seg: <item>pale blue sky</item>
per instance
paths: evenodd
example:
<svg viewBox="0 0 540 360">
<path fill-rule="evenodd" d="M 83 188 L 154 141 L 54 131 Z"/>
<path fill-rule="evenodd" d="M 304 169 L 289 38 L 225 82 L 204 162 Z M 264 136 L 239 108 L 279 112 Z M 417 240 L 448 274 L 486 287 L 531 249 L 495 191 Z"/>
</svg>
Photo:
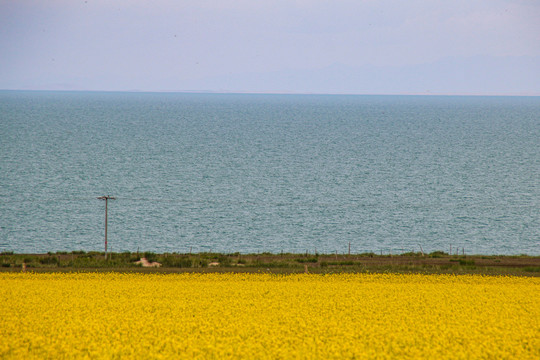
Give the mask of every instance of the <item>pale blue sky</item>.
<svg viewBox="0 0 540 360">
<path fill-rule="evenodd" d="M 67 0 L 32 1 L 28 0 L 0 0 L 0 89 L 195 91 L 393 94 L 540 94 L 540 0 L 402 0 L 306 1 L 226 0 L 209 1 L 157 0 L 153 1 Z"/>
</svg>

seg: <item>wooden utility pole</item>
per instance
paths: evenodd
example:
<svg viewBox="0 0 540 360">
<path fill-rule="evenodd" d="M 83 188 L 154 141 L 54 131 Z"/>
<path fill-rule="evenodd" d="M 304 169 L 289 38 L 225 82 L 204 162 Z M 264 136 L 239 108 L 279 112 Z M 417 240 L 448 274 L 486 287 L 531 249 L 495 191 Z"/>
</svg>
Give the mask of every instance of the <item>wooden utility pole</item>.
<svg viewBox="0 0 540 360">
<path fill-rule="evenodd" d="M 115 200 L 116 198 L 108 195 L 107 196 L 103 196 L 96 198 L 100 200 L 105 200 L 105 205 L 106 203 L 105 210 L 105 259 L 107 259 L 107 247 L 108 243 L 107 238 L 108 218 L 108 200 Z"/>
</svg>

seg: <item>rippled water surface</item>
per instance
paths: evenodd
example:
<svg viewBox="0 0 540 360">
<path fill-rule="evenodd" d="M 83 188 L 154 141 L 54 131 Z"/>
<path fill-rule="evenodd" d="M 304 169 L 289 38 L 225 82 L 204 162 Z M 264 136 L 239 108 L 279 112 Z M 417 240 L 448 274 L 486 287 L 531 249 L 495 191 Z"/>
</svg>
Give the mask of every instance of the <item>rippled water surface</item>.
<svg viewBox="0 0 540 360">
<path fill-rule="evenodd" d="M 195 252 L 200 251 L 241 252 L 346 252 L 350 242 L 352 252 L 391 252 L 448 250 L 459 248 L 467 253 L 540 255 L 540 97 L 451 97 L 192 94 L 17 92 L 0 92 L 0 251 L 33 252 L 84 250 L 103 250 L 105 203 L 95 198 L 106 194 L 118 198 L 109 202 L 109 251 Z"/>
</svg>

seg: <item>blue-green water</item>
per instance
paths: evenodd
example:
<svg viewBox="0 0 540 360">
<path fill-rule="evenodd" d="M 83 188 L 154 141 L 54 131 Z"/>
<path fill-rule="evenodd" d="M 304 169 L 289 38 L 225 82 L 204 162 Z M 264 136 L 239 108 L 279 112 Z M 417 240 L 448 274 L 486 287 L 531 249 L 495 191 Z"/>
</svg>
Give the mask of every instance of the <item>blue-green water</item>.
<svg viewBox="0 0 540 360">
<path fill-rule="evenodd" d="M 389 252 L 451 250 L 488 254 L 540 254 L 540 97 L 448 97 L 191 94 L 15 92 L 0 92 L 0 251 L 35 252 L 85 250 L 103 250 L 105 203 L 95 198 L 107 194 L 118 198 L 109 202 L 109 251 L 194 252 L 198 251 L 243 252 L 346 252 L 350 242 L 352 252 Z"/>
</svg>

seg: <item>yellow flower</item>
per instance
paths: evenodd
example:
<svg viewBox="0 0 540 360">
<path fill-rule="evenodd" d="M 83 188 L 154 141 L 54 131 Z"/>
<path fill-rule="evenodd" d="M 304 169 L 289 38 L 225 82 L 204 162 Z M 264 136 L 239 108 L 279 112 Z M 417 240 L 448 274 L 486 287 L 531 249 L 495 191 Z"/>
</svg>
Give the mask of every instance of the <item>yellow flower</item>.
<svg viewBox="0 0 540 360">
<path fill-rule="evenodd" d="M 87 358 L 159 358 L 212 359 L 240 358 L 251 359 L 371 359 L 421 358 L 435 359 L 536 359 L 540 358 L 540 278 L 437 275 L 354 274 L 325 275 L 217 274 L 134 274 L 105 273 L 0 273 L 0 359 Z"/>
</svg>

